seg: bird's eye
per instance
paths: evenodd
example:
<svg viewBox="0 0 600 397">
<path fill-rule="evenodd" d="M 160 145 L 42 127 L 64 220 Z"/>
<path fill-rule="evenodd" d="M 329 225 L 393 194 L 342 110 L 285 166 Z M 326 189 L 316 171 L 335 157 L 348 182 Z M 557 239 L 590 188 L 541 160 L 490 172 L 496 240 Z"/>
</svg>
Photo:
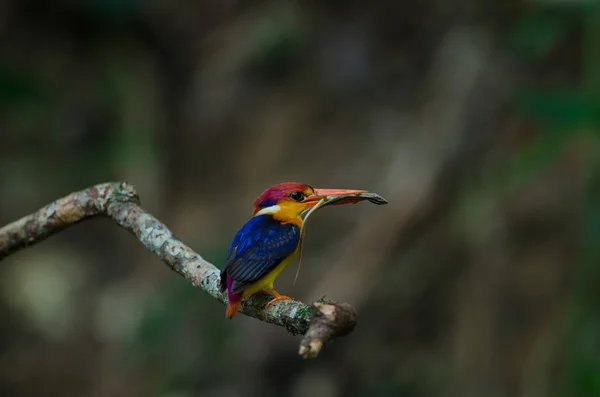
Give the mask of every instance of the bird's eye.
<svg viewBox="0 0 600 397">
<path fill-rule="evenodd" d="M 292 192 L 289 197 L 296 201 L 300 202 L 300 201 L 304 200 L 305 196 L 304 193 L 300 192 L 296 191 L 298 192 Z"/>
</svg>

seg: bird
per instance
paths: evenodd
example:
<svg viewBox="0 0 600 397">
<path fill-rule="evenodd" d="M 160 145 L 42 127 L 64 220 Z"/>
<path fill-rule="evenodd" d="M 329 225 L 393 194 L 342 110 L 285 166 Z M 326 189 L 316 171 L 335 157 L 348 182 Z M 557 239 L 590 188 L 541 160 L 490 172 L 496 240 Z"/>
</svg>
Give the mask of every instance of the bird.
<svg viewBox="0 0 600 397">
<path fill-rule="evenodd" d="M 309 185 L 295 182 L 285 182 L 267 188 L 255 201 L 252 216 L 239 230 L 233 238 L 220 274 L 220 289 L 223 294 L 227 290 L 228 301 L 225 315 L 229 320 L 236 314 L 242 301 L 257 293 L 269 293 L 274 297 L 266 304 L 267 308 L 279 300 L 292 300 L 289 296 L 279 294 L 274 287 L 275 279 L 292 261 L 301 249 L 302 244 L 304 216 L 321 200 L 344 194 L 369 193 L 364 190 L 338 189 L 316 189 Z M 341 199 L 333 205 L 353 203 L 360 200 L 348 199 Z"/>
</svg>

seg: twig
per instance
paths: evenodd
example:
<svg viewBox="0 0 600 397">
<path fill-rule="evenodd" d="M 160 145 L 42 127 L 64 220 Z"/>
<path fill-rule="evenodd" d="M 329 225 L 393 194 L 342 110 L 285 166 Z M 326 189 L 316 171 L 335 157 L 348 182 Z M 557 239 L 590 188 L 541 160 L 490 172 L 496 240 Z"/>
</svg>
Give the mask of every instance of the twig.
<svg viewBox="0 0 600 397">
<path fill-rule="evenodd" d="M 154 253 L 172 269 L 192 283 L 222 303 L 226 303 L 227 297 L 219 291 L 219 270 L 186 245 L 177 239 L 167 227 L 139 206 L 139 198 L 133 186 L 125 182 L 100 184 L 81 191 L 72 193 L 0 229 L 0 260 L 21 249 L 39 242 L 67 227 L 94 216 L 107 216 L 135 235 L 146 248 Z M 316 357 L 324 343 L 333 338 L 345 335 L 353 329 L 356 323 L 356 313 L 350 305 L 331 302 L 324 304 L 316 303 L 312 306 L 296 301 L 279 301 L 268 308 L 264 308 L 267 298 L 258 295 L 241 305 L 240 312 L 265 322 L 283 327 L 294 335 L 305 334 L 299 353 L 306 358 Z"/>
</svg>

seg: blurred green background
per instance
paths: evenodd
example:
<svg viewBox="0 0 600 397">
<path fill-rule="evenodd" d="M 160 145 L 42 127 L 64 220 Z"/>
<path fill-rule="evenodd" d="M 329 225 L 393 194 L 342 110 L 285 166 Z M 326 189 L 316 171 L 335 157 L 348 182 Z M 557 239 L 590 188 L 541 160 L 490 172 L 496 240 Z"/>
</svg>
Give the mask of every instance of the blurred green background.
<svg viewBox="0 0 600 397">
<path fill-rule="evenodd" d="M 286 270 L 277 283 L 279 291 L 306 302 L 325 296 L 353 304 L 360 313 L 355 333 L 328 345 L 316 361 L 304 361 L 296 354 L 299 339 L 278 328 L 241 315 L 227 322 L 224 307 L 168 269 L 129 234 L 108 220 L 90 220 L 2 261 L 0 269 L 0 396 L 147 396 L 151 397 L 226 396 L 347 396 L 600 397 L 600 6 L 597 1 L 353 1 L 111 0 L 59 1 L 5 0 L 0 3 L 0 224 L 8 223 L 68 193 L 101 182 L 126 179 L 138 188 L 144 207 L 168 225 L 176 235 L 220 268 L 232 236 L 251 214 L 253 199 L 271 184 L 292 180 L 320 187 L 364 188 L 380 193 L 391 202 L 383 208 L 366 204 L 328 209 L 310 220 L 299 281 L 292 286 L 295 269 Z"/>
</svg>

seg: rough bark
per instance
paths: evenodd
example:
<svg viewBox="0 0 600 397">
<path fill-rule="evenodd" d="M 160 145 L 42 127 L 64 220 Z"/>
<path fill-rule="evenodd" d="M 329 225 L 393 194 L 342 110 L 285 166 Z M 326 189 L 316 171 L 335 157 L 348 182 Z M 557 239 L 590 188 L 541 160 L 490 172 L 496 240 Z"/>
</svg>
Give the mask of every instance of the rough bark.
<svg viewBox="0 0 600 397">
<path fill-rule="evenodd" d="M 156 255 L 172 269 L 189 281 L 196 287 L 200 288 L 222 303 L 227 303 L 227 296 L 219 291 L 219 270 L 174 236 L 167 227 L 141 207 L 138 195 L 133 186 L 124 182 L 115 182 L 96 185 L 81 191 L 72 193 L 51 203 L 37 211 L 1 228 L 0 233 L 0 260 L 21 249 L 34 244 L 74 224 L 94 216 L 106 216 L 112 219 L 122 227 L 134 234 L 145 247 Z M 356 312 L 349 304 L 330 302 L 326 304 L 316 303 L 311 306 L 297 301 L 279 301 L 265 309 L 267 298 L 259 294 L 242 304 L 239 312 L 265 322 L 283 327 L 294 335 L 305 334 L 299 353 L 306 358 L 312 358 L 317 356 L 325 342 L 336 337 L 345 335 L 353 329 L 356 323 Z"/>
</svg>

